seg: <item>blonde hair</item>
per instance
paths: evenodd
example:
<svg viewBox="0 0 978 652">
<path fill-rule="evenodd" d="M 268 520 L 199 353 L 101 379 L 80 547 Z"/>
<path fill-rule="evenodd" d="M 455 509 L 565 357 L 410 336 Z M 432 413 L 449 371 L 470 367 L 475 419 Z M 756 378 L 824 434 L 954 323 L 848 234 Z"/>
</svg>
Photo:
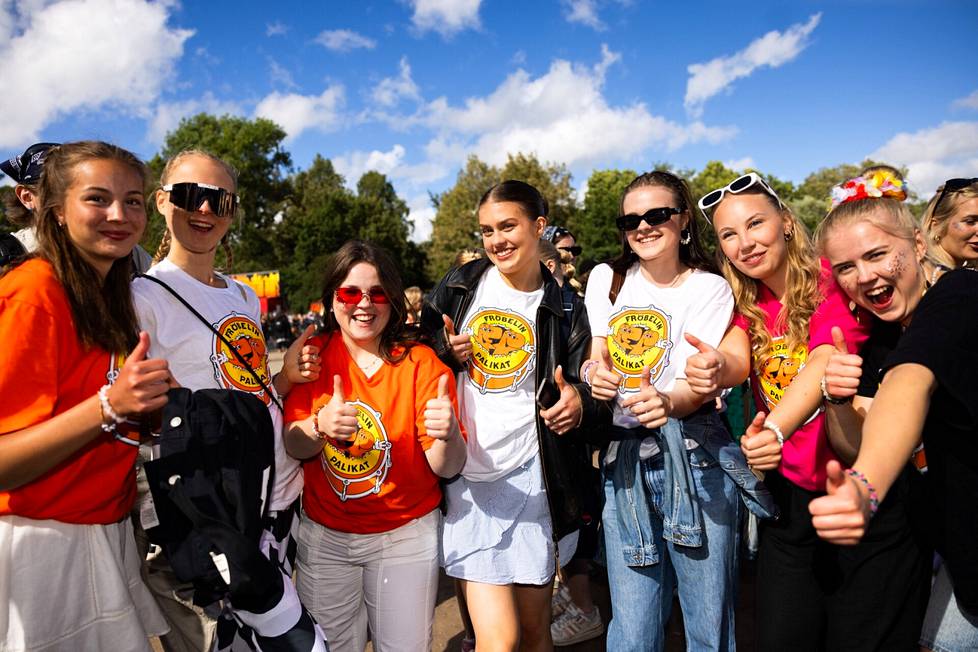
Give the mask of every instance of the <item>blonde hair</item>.
<svg viewBox="0 0 978 652">
<path fill-rule="evenodd" d="M 820 285 L 821 265 L 808 231 L 786 203 L 782 202 L 783 209 L 772 196 L 758 188 L 749 188 L 737 195 L 755 194 L 763 196 L 780 217 L 785 218 L 790 226 L 790 237 L 786 239 L 787 267 L 784 296 L 781 301 L 782 306 L 775 318 L 774 325 L 776 331 L 783 332 L 788 346 L 792 350 L 808 343 L 810 319 L 823 299 Z M 748 334 L 751 342 L 752 358 L 755 367 L 759 367 L 772 344 L 772 335 L 765 324 L 767 314 L 758 306 L 759 281 L 748 276 L 736 268 L 727 256 L 718 251 L 721 271 L 732 288 L 736 308 L 748 321 Z"/>
<path fill-rule="evenodd" d="M 459 267 L 472 261 L 484 258 L 484 250 L 467 248 L 459 251 L 456 255 L 453 262 L 453 268 Z"/>
<path fill-rule="evenodd" d="M 229 190 L 237 192 L 238 172 L 234 167 L 222 159 L 207 151 L 200 149 L 187 149 L 177 154 L 168 160 L 161 174 L 159 185 L 160 189 L 167 184 L 174 170 L 183 159 L 198 157 L 207 159 L 222 168 L 231 179 L 233 187 Z M 168 227 L 164 232 L 153 258 L 153 265 L 159 262 L 168 256 L 172 240 L 172 234 Z M 221 246 L 225 256 L 224 270 L 231 270 L 233 257 L 227 234 L 221 239 Z"/>
<path fill-rule="evenodd" d="M 955 214 L 960 203 L 978 196 L 978 182 L 957 191 L 944 194 L 944 183 L 938 188 L 926 207 L 921 219 L 921 229 L 934 257 L 943 264 L 949 267 L 954 268 L 959 266 L 956 260 L 941 246 L 940 242 L 947 233 L 950 218 Z M 938 199 L 941 199 L 940 207 L 936 206 Z"/>
</svg>

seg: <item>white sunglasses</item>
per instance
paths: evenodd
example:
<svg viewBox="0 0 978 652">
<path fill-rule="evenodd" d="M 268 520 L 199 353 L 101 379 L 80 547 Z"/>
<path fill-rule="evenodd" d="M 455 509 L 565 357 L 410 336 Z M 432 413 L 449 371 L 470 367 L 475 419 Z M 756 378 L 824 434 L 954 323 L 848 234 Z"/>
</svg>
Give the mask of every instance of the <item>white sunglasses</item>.
<svg viewBox="0 0 978 652">
<path fill-rule="evenodd" d="M 756 173 L 750 172 L 736 179 L 726 186 L 712 191 L 701 197 L 698 202 L 698 206 L 708 221 L 712 221 L 706 211 L 715 206 L 721 202 L 726 193 L 737 194 L 755 185 L 759 185 L 772 197 L 777 201 L 779 208 L 783 209 L 784 205 L 776 193 L 766 181 Z"/>
</svg>

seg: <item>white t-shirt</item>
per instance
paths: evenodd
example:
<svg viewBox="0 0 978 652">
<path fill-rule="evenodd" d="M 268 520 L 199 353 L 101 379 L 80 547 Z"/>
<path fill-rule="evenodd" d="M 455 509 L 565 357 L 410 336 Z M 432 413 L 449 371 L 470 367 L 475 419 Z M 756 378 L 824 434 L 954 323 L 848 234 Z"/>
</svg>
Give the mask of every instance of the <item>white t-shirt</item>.
<svg viewBox="0 0 978 652">
<path fill-rule="evenodd" d="M 275 480 L 270 507 L 272 511 L 285 509 L 299 496 L 303 483 L 300 463 L 286 454 L 284 446 L 282 414 L 251 375 L 211 330 L 204 325 L 167 291 L 151 281 L 137 278 L 133 283 L 134 302 L 141 326 L 151 337 L 149 357 L 166 359 L 173 376 L 181 386 L 194 390 L 209 388 L 232 389 L 252 392 L 268 406 L 275 431 Z M 195 279 L 165 258 L 147 273 L 164 281 L 200 313 L 238 349 L 267 386 L 274 392 L 265 342 L 260 325 L 260 303 L 252 289 L 223 275 L 214 273 L 227 284 L 224 288 L 211 287 Z"/>
<path fill-rule="evenodd" d="M 507 285 L 494 265 L 484 273 L 459 331 L 471 335 L 473 352 L 465 373 L 458 375 L 458 391 L 460 414 L 467 431 L 467 460 L 462 473 L 468 480 L 486 482 L 498 479 L 527 462 L 538 453 L 536 425 L 535 372 L 537 357 L 537 333 L 535 318 L 543 296 L 543 288 L 530 292 L 521 292 Z"/>
<path fill-rule="evenodd" d="M 615 372 L 623 377 L 613 411 L 613 423 L 626 429 L 640 426 L 636 417 L 620 404 L 630 394 L 639 390 L 641 372 L 647 365 L 650 369 L 652 384 L 659 390 L 665 392 L 673 388 L 677 379 L 685 378 L 686 360 L 698 351 L 684 339 L 684 333 L 689 332 L 712 346 L 718 345 L 731 321 L 734 302 L 730 286 L 722 276 L 694 269 L 679 286 L 664 288 L 656 286 L 643 275 L 639 264 L 635 263 L 627 271 L 623 285 L 613 306 L 608 300 L 613 274 L 611 267 L 605 263 L 595 267 L 590 274 L 585 297 L 592 336 L 606 338 Z M 658 451 L 653 438 L 643 443 L 642 457 L 647 457 Z"/>
</svg>

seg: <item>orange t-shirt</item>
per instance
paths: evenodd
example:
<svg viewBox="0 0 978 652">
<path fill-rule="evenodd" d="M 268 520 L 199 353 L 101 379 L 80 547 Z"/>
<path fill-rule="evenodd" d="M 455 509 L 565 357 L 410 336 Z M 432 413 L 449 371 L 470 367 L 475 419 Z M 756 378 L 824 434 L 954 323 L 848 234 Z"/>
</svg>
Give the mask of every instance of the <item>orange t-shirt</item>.
<svg viewBox="0 0 978 652">
<path fill-rule="evenodd" d="M 0 281 L 0 340 L 4 349 L 0 371 L 0 436 L 46 421 L 96 394 L 101 386 L 114 379 L 122 360 L 100 348 L 86 348 L 77 337 L 67 296 L 50 264 L 40 259 L 31 259 L 8 272 Z M 12 514 L 35 519 L 51 519 L 69 523 L 104 524 L 117 522 L 128 514 L 136 494 L 134 465 L 139 443 L 103 432 L 67 459 L 33 481 L 9 491 L 0 491 L 0 515 Z"/>
<path fill-rule="evenodd" d="M 311 338 L 308 343 L 321 347 L 322 370 L 318 381 L 294 386 L 285 403 L 285 424 L 309 418 L 315 405 L 322 406 L 332 395 L 334 374 L 342 377 L 345 401 L 357 407 L 358 430 L 351 447 L 343 448 L 328 440 L 321 453 L 304 462 L 305 484 L 303 498 L 303 508 L 313 520 L 334 530 L 362 534 L 385 532 L 429 513 L 440 505 L 441 493 L 438 478 L 428 464 L 425 453 L 435 440 L 425 435 L 424 414 L 427 401 L 436 397 L 439 376 L 451 372 L 427 346 L 415 345 L 403 360 L 395 365 L 385 363 L 371 377 L 367 378 L 351 358 L 340 336 L 331 336 Z M 454 378 L 447 385 L 457 414 Z"/>
</svg>

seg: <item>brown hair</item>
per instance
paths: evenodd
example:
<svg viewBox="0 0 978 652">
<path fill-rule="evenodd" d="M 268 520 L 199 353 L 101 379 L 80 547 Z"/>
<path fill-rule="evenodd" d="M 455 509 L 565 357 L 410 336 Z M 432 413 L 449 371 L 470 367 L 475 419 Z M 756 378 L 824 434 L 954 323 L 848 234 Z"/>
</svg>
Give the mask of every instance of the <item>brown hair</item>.
<svg viewBox="0 0 978 652">
<path fill-rule="evenodd" d="M 475 249 L 467 248 L 459 251 L 455 256 L 452 267 L 455 268 L 459 267 L 472 261 L 481 259 L 485 257 L 483 249 Z"/>
<path fill-rule="evenodd" d="M 234 167 L 222 159 L 211 153 L 201 149 L 187 149 L 177 154 L 168 160 L 161 174 L 158 192 L 167 184 L 173 171 L 182 160 L 193 157 L 201 157 L 209 160 L 223 169 L 231 179 L 233 186 L 230 190 L 237 192 L 238 172 Z M 172 240 L 172 233 L 166 228 L 153 258 L 153 264 L 160 262 L 168 255 Z M 221 241 L 221 245 L 225 256 L 224 270 L 231 270 L 233 261 L 233 257 L 227 233 Z"/>
<path fill-rule="evenodd" d="M 138 175 L 142 185 L 146 183 L 146 168 L 136 156 L 127 150 L 98 140 L 63 144 L 51 149 L 47 155 L 39 185 L 38 208 L 35 212 L 39 246 L 38 255 L 50 263 L 66 292 L 79 339 L 88 346 L 98 346 L 110 352 L 123 354 L 133 349 L 137 343 L 139 330 L 130 288 L 132 269 L 131 254 L 115 260 L 103 282 L 93 267 L 84 259 L 68 236 L 67 229 L 60 225 L 56 213 L 63 209 L 67 191 L 74 181 L 74 171 L 77 166 L 91 160 L 110 160 L 128 167 Z"/>
<path fill-rule="evenodd" d="M 957 261 L 942 248 L 940 242 L 947 233 L 949 220 L 955 213 L 960 203 L 978 197 L 978 182 L 956 191 L 944 194 L 944 184 L 937 188 L 936 192 L 927 205 L 921 218 L 922 230 L 931 248 L 932 255 L 943 264 L 954 269 L 958 265 Z M 939 208 L 936 205 L 939 198 L 941 199 Z"/>
<path fill-rule="evenodd" d="M 725 195 L 720 205 L 729 198 L 744 195 L 759 195 L 765 197 L 772 209 L 790 224 L 790 236 L 786 240 L 787 260 L 785 286 L 785 293 L 781 301 L 782 306 L 775 318 L 775 330 L 783 332 L 790 351 L 808 342 L 810 318 L 824 298 L 820 289 L 821 264 L 808 231 L 783 200 L 781 204 L 760 186 L 746 188 L 736 195 Z M 722 251 L 718 250 L 721 271 L 731 287 L 735 301 L 735 309 L 747 319 L 754 367 L 759 367 L 772 344 L 772 336 L 765 324 L 766 316 L 758 304 L 758 281 L 738 270 Z"/>
<path fill-rule="evenodd" d="M 323 332 L 330 334 L 339 331 L 339 326 L 331 307 L 333 296 L 353 267 L 359 263 L 371 264 L 377 271 L 381 286 L 388 297 L 391 310 L 390 318 L 380 335 L 381 357 L 387 362 L 396 364 L 403 360 L 411 347 L 418 343 L 419 334 L 406 326 L 406 305 L 400 298 L 404 296 L 404 286 L 398 269 L 389 253 L 384 249 L 372 243 L 359 240 L 352 240 L 346 242 L 330 259 L 326 268 L 321 300 L 325 310 Z"/>
<path fill-rule="evenodd" d="M 15 193 L 15 191 L 5 196 L 3 201 L 5 218 L 11 225 L 22 229 L 32 226 L 34 222 L 34 212 L 23 205 Z M 38 190 L 38 184 L 16 184 L 28 188 L 36 197 Z"/>
</svg>

